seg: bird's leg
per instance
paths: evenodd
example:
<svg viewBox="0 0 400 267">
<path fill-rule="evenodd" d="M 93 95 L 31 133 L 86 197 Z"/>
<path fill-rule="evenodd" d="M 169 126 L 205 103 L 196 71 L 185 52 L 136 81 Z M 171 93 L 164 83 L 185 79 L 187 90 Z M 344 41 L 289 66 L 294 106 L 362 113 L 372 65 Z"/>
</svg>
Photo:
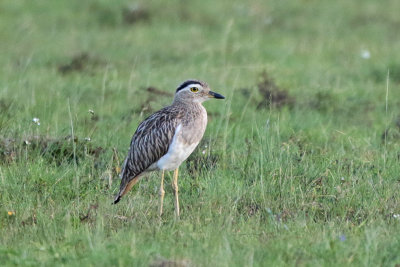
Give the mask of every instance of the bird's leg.
<svg viewBox="0 0 400 267">
<path fill-rule="evenodd" d="M 159 214 L 161 216 L 163 212 L 163 201 L 165 193 L 164 188 L 164 170 L 162 170 L 161 183 L 159 193 L 160 197 L 160 201 Z"/>
<path fill-rule="evenodd" d="M 179 205 L 178 188 L 178 169 L 179 168 L 175 169 L 173 179 L 173 189 L 175 200 L 175 214 L 176 218 L 179 218 Z"/>
</svg>

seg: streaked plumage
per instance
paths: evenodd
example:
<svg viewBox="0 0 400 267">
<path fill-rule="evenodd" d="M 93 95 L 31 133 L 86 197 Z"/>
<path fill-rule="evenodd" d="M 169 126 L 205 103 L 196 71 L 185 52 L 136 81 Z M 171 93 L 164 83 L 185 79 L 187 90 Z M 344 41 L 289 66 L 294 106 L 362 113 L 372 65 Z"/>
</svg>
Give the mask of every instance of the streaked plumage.
<svg viewBox="0 0 400 267">
<path fill-rule="evenodd" d="M 171 105 L 156 112 L 140 123 L 131 141 L 129 153 L 124 163 L 121 173 L 121 181 L 120 190 L 113 203 L 118 203 L 122 196 L 127 193 L 143 174 L 150 171 L 159 170 L 176 170 L 183 161 L 191 154 L 202 138 L 206 128 L 207 122 L 207 112 L 201 103 L 211 97 L 218 98 L 225 98 L 222 96 L 210 91 L 206 83 L 196 80 L 188 80 L 183 83 L 177 88 L 174 100 Z"/>
</svg>

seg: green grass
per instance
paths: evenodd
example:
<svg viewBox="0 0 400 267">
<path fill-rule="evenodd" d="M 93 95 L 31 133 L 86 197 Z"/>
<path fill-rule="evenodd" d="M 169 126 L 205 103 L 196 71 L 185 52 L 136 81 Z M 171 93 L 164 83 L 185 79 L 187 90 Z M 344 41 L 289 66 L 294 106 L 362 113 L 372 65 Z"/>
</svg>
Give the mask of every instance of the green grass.
<svg viewBox="0 0 400 267">
<path fill-rule="evenodd" d="M 400 107 L 399 1 L 327 1 L 217 1 L 158 1 L 135 3 L 144 15 L 130 25 L 124 17 L 132 1 L 37 1 L 7 0 L 0 4 L 0 265 L 47 266 L 129 266 L 175 264 L 195 266 L 280 266 L 289 265 L 312 266 L 393 266 L 400 263 Z M 126 154 L 130 139 L 139 122 L 152 112 L 172 102 L 172 96 L 154 95 L 145 89 L 150 86 L 172 94 L 177 85 L 188 77 L 206 80 L 213 90 L 227 96 L 225 101 L 210 101 L 205 104 L 210 116 L 204 141 L 186 163 L 182 164 L 179 181 L 182 214 L 179 221 L 174 220 L 171 175 L 167 176 L 166 195 L 162 220 L 158 216 L 159 172 L 142 180 L 118 205 L 110 205 L 119 185 L 116 170 Z M 282 103 L 264 97 L 267 89 L 285 95 Z M 372 56 L 368 60 L 361 57 L 361 50 L 369 50 Z M 40 118 L 40 126 L 31 121 L 34 117 Z"/>
</svg>

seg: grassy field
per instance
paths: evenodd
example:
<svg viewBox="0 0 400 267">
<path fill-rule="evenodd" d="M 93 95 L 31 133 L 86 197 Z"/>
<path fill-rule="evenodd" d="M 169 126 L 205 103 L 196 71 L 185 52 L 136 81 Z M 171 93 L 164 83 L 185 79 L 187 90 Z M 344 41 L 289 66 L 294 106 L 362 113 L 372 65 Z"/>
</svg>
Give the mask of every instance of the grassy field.
<svg viewBox="0 0 400 267">
<path fill-rule="evenodd" d="M 0 260 L 1 266 L 148 266 L 397 266 L 400 262 L 400 30 L 400 1 L 347 0 L 257 1 L 142 1 L 36 1 L 6 0 L 0 2 Z M 175 88 L 188 77 L 206 80 L 213 90 L 226 96 L 226 101 L 210 101 L 205 104 L 209 114 L 209 121 L 204 140 L 192 156 L 181 166 L 180 179 L 181 219 L 175 221 L 171 183 L 172 174 L 168 174 L 163 218 L 158 217 L 159 172 L 142 180 L 118 205 L 110 205 L 119 187 L 118 170 L 126 154 L 131 137 L 139 122 L 156 110 L 171 103 Z"/>
</svg>

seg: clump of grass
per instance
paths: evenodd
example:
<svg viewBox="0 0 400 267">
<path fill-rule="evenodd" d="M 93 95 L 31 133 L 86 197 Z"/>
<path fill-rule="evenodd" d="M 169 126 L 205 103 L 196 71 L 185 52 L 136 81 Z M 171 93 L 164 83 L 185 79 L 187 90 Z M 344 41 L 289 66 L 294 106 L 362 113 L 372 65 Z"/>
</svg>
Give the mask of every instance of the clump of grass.
<svg viewBox="0 0 400 267">
<path fill-rule="evenodd" d="M 315 109 L 320 112 L 337 111 L 338 109 L 339 101 L 338 97 L 331 92 L 325 91 L 321 91 L 316 93 L 314 97 L 310 100 L 309 105 L 311 108 Z"/>
<path fill-rule="evenodd" d="M 124 23 L 129 24 L 133 24 L 142 21 L 148 21 L 150 18 L 150 14 L 149 10 L 142 6 L 138 5 L 134 5 L 127 7 L 122 10 L 123 19 Z"/>
<path fill-rule="evenodd" d="M 257 86 L 259 92 L 263 98 L 258 104 L 257 107 L 258 109 L 265 108 L 277 108 L 279 109 L 285 106 L 292 107 L 295 103 L 295 98 L 289 95 L 288 91 L 277 86 L 274 81 L 266 71 L 261 73 L 260 79 L 261 79 Z"/>
<path fill-rule="evenodd" d="M 87 157 L 91 157 L 95 161 L 99 160 L 100 156 L 105 152 L 105 149 L 99 146 L 93 146 L 88 139 L 82 139 L 75 136 L 73 140 L 70 135 L 62 138 L 55 138 L 44 136 L 29 136 L 22 139 L 0 137 L 0 162 L 8 163 L 25 160 L 32 161 L 38 156 L 47 160 L 51 163 L 55 162 L 58 166 L 63 163 L 71 163 L 74 159 L 74 152 L 77 163 Z M 73 148 L 73 141 L 77 147 L 75 152 Z"/>
<path fill-rule="evenodd" d="M 95 68 L 101 65 L 104 65 L 102 61 L 99 59 L 95 57 L 91 56 L 87 53 L 83 52 L 76 55 L 71 58 L 70 62 L 64 64 L 60 64 L 58 67 L 58 71 L 62 74 L 68 74 L 74 72 L 80 72 L 87 71 L 91 69 Z"/>
</svg>

